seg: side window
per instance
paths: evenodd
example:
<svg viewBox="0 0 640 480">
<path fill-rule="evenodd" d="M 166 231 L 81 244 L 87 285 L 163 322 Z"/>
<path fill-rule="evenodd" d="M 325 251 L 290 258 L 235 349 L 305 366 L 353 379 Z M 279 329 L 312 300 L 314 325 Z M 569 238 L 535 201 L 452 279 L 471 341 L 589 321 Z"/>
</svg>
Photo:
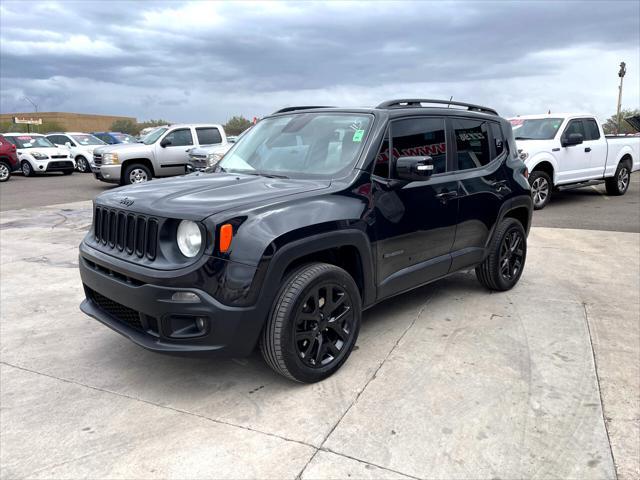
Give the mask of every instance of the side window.
<svg viewBox="0 0 640 480">
<path fill-rule="evenodd" d="M 490 123 L 482 120 L 468 119 L 453 119 L 453 125 L 456 142 L 457 152 L 457 169 L 461 170 L 477 168 L 488 164 L 492 161 L 490 145 L 490 139 L 492 136 L 490 132 Z"/>
<path fill-rule="evenodd" d="M 495 152 L 493 157 L 497 157 L 501 155 L 506 151 L 507 147 L 507 142 L 506 138 L 503 133 L 500 125 L 496 123 L 491 123 L 491 129 Z"/>
<path fill-rule="evenodd" d="M 192 136 L 190 129 L 180 129 L 170 132 L 164 139 L 171 141 L 171 146 L 188 146 L 193 145 L 193 141 Z"/>
<path fill-rule="evenodd" d="M 434 167 L 433 174 L 445 173 L 447 169 L 445 124 L 443 118 L 413 118 L 395 121 L 391 123 L 392 152 L 394 165 L 397 158 L 407 156 L 432 156 Z"/>
<path fill-rule="evenodd" d="M 379 151 L 376 157 L 374 166 L 374 170 L 373 174 L 380 177 L 385 178 L 389 178 L 389 140 L 386 134 Z"/>
<path fill-rule="evenodd" d="M 569 135 L 575 133 L 580 133 L 586 140 L 586 137 L 582 120 L 572 120 L 568 125 L 565 130 L 563 134 L 563 138 L 568 138 Z"/>
<path fill-rule="evenodd" d="M 217 128 L 196 128 L 196 132 L 199 144 L 202 145 L 209 145 L 222 143 L 222 138 L 220 133 Z"/>
<path fill-rule="evenodd" d="M 588 119 L 584 120 L 586 126 L 586 130 L 587 136 L 584 138 L 587 140 L 598 140 L 600 137 L 600 132 L 597 123 L 592 117 Z"/>
</svg>

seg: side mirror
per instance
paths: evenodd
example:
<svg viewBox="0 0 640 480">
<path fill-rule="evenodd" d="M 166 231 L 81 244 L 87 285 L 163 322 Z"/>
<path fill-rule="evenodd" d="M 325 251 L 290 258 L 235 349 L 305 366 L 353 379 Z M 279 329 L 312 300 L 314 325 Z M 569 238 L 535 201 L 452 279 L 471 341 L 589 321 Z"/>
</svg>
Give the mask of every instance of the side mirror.
<svg viewBox="0 0 640 480">
<path fill-rule="evenodd" d="M 563 147 L 566 147 L 578 145 L 583 143 L 584 139 L 582 134 L 578 133 L 572 133 L 563 139 L 562 144 Z"/>
<path fill-rule="evenodd" d="M 165 138 L 160 142 L 160 146 L 163 148 L 168 147 L 166 146 L 171 146 L 172 143 L 170 139 Z"/>
<path fill-rule="evenodd" d="M 428 179 L 434 171 L 433 158 L 429 156 L 409 156 L 407 157 L 399 157 L 396 162 L 396 171 L 399 179 L 411 181 L 423 181 Z"/>
<path fill-rule="evenodd" d="M 64 146 L 68 148 L 71 148 L 71 143 L 67 141 L 68 142 L 65 142 Z"/>
</svg>

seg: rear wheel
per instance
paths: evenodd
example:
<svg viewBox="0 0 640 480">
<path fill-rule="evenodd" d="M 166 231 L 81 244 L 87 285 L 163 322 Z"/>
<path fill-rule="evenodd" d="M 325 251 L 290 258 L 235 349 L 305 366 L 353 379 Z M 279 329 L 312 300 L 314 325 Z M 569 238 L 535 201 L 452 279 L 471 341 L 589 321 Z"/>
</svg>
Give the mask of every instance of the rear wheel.
<svg viewBox="0 0 640 480">
<path fill-rule="evenodd" d="M 11 175 L 11 169 L 8 163 L 4 162 L 5 161 L 0 161 L 0 182 L 4 182 L 8 181 Z"/>
<path fill-rule="evenodd" d="M 513 218 L 506 218 L 500 223 L 491 243 L 489 255 L 485 259 L 475 270 L 477 278 L 483 285 L 491 290 L 504 291 L 511 289 L 518 281 L 523 271 L 526 259 L 527 245 L 526 233 L 521 223 Z"/>
<path fill-rule="evenodd" d="M 134 164 L 127 166 L 124 173 L 122 183 L 125 185 L 131 184 L 144 183 L 151 180 L 152 176 L 150 171 L 145 165 L 141 164 Z"/>
<path fill-rule="evenodd" d="M 28 161 L 24 160 L 21 164 L 21 169 L 24 176 L 27 177 L 34 175 L 33 169 L 31 165 Z"/>
<path fill-rule="evenodd" d="M 352 277 L 345 271 L 337 266 L 321 263 L 313 263 L 300 268 L 288 276 L 275 301 L 274 307 L 262 333 L 260 344 L 262 354 L 267 364 L 278 373 L 298 382 L 311 383 L 325 379 L 339 369 L 349 356 L 355 344 L 359 330 L 361 318 L 361 301 L 359 291 Z"/>
<path fill-rule="evenodd" d="M 631 171 L 628 163 L 624 161 L 619 163 L 614 176 L 606 179 L 605 182 L 606 190 L 608 195 L 617 196 L 624 195 L 629 188 Z"/>
<path fill-rule="evenodd" d="M 552 182 L 551 178 L 545 171 L 533 171 L 529 177 L 529 181 L 533 201 L 534 209 L 538 210 L 544 208 L 551 198 Z"/>
</svg>

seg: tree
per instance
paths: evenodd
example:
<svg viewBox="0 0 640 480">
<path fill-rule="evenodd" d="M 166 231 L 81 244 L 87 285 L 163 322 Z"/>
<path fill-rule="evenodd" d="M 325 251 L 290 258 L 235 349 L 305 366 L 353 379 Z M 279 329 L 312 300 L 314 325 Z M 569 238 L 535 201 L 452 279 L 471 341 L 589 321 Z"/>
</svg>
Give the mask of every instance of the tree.
<svg viewBox="0 0 640 480">
<path fill-rule="evenodd" d="M 157 126 L 168 125 L 172 123 L 166 120 L 160 119 L 155 120 L 151 119 L 140 123 L 138 123 L 138 126 L 139 130 L 150 127 L 155 127 Z"/>
<path fill-rule="evenodd" d="M 118 132 L 126 133 L 130 135 L 136 135 L 140 132 L 139 124 L 136 123 L 130 120 L 126 120 L 122 119 L 122 120 L 115 120 L 111 126 L 111 130 Z"/>
<path fill-rule="evenodd" d="M 636 133 L 636 130 L 627 122 L 623 119 L 632 116 L 640 115 L 640 110 L 638 109 L 630 110 L 632 109 L 622 109 L 620 115 L 620 132 L 617 132 L 617 115 L 615 114 L 610 117 L 603 125 L 603 127 L 605 134 L 614 134 L 618 133 L 623 134 Z"/>
<path fill-rule="evenodd" d="M 224 126 L 225 131 L 227 135 L 238 135 L 248 128 L 253 124 L 247 119 L 242 116 L 233 116 Z"/>
</svg>

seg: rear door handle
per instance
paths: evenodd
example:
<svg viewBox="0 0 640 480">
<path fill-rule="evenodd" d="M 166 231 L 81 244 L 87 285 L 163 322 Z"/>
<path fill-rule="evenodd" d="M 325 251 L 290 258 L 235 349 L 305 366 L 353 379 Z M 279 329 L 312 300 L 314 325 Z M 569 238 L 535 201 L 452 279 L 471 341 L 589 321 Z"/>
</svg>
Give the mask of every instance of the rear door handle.
<svg viewBox="0 0 640 480">
<path fill-rule="evenodd" d="M 591 148 L 589 147 L 587 147 L 583 150 L 586 152 L 590 152 L 591 150 Z"/>
</svg>

